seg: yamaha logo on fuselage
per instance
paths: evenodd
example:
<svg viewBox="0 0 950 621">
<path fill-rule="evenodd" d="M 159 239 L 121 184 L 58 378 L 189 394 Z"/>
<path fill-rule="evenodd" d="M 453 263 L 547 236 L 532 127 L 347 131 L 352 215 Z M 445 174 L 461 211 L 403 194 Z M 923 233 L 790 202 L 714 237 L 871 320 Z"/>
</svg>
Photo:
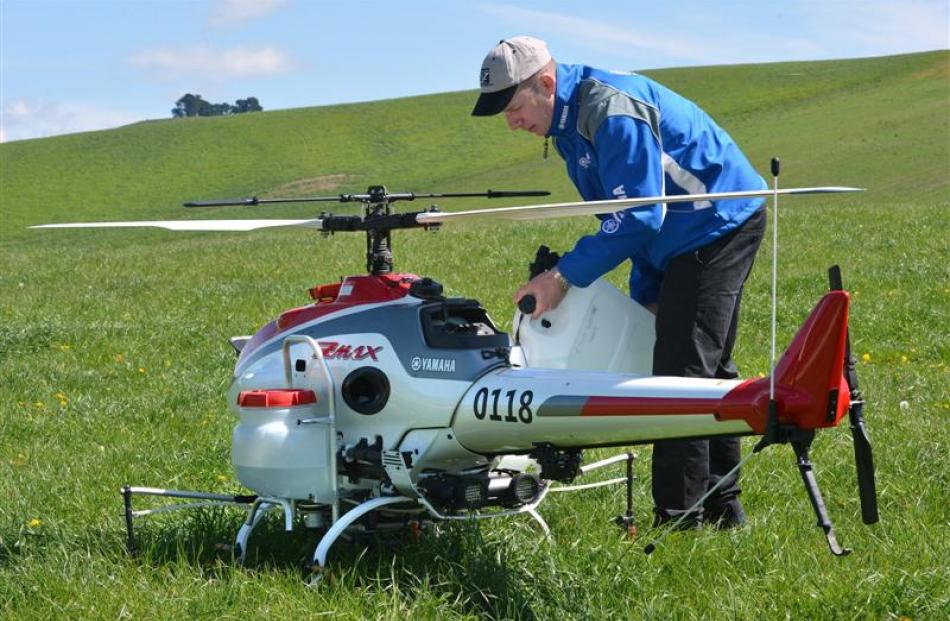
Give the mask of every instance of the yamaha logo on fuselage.
<svg viewBox="0 0 950 621">
<path fill-rule="evenodd" d="M 454 373 L 456 370 L 455 359 L 447 358 L 425 358 L 417 356 L 411 359 L 410 364 L 412 371 L 417 372 L 422 371 L 427 372 Z"/>
</svg>

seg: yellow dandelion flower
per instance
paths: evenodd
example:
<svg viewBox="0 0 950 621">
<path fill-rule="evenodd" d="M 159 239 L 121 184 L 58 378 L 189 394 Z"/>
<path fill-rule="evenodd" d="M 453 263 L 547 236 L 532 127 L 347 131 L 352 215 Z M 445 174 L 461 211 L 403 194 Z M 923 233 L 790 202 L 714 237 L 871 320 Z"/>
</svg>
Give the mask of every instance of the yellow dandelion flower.
<svg viewBox="0 0 950 621">
<path fill-rule="evenodd" d="M 145 374 L 147 369 L 140 367 L 139 366 L 138 371 L 141 374 Z"/>
<path fill-rule="evenodd" d="M 901 355 L 900 359 L 902 363 L 907 363 L 909 359 L 908 360 L 908 356 L 904 355 Z"/>
<path fill-rule="evenodd" d="M 37 528 L 41 526 L 42 525 L 42 521 L 38 518 L 34 518 L 30 520 L 28 524 L 30 528 Z"/>
<path fill-rule="evenodd" d="M 862 361 L 866 363 L 867 363 L 871 361 L 871 355 L 868 353 L 866 353 L 862 355 Z"/>
<path fill-rule="evenodd" d="M 67 397 L 64 393 L 60 392 L 57 392 L 54 396 L 59 402 L 61 406 L 63 406 L 67 405 L 69 401 Z"/>
<path fill-rule="evenodd" d="M 61 344 L 60 343 L 59 348 L 62 352 L 66 352 L 70 351 L 71 348 L 69 344 Z"/>
<path fill-rule="evenodd" d="M 759 378 L 763 378 L 767 376 L 766 375 L 764 372 L 759 372 L 758 375 Z"/>
<path fill-rule="evenodd" d="M 220 474 L 216 477 L 218 481 L 223 482 L 227 481 L 228 480 L 226 476 L 224 475 L 220 475 Z"/>
<path fill-rule="evenodd" d="M 124 355 L 121 353 L 117 353 L 115 356 L 115 362 L 118 364 L 123 364 L 125 360 Z"/>
<path fill-rule="evenodd" d="M 41 401 L 36 401 L 34 404 L 34 406 L 38 409 L 44 409 L 45 407 L 45 403 Z"/>
</svg>

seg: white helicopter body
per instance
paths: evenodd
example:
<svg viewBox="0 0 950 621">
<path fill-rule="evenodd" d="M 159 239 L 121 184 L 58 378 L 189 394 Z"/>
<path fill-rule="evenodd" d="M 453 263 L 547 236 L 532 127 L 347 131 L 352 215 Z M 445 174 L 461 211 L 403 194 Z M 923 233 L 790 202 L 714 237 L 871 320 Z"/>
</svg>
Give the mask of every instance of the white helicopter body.
<svg viewBox="0 0 950 621">
<path fill-rule="evenodd" d="M 301 226 L 326 231 L 367 231 L 367 274 L 311 289 L 312 304 L 285 312 L 252 336 L 231 339 L 238 356 L 227 398 L 237 420 L 232 439 L 232 462 L 238 479 L 256 495 L 234 496 L 127 486 L 123 488 L 130 549 L 134 549 L 132 518 L 196 503 L 133 511 L 133 494 L 251 505 L 234 547 L 240 560 L 246 555 L 248 537 L 266 510 L 282 509 L 288 531 L 300 516 L 308 527 L 327 529 L 313 555 L 314 567 L 324 567 L 329 548 L 345 530 L 404 526 L 424 520 L 467 519 L 527 513 L 549 530 L 536 509 L 547 493 L 592 470 L 626 460 L 628 476 L 595 484 L 628 483 L 628 507 L 620 525 L 632 529 L 632 454 L 582 466 L 582 448 L 624 446 L 671 438 L 765 434 L 765 444 L 791 442 L 799 457 L 799 469 L 833 553 L 840 554 L 806 455 L 816 428 L 835 426 L 850 411 L 856 451 L 865 451 L 870 471 L 870 501 L 862 480 L 862 506 L 867 524 L 878 519 L 873 501 L 873 473 L 848 346 L 848 293 L 836 289 L 823 296 L 769 378 L 743 381 L 650 376 L 654 337 L 651 314 L 604 281 L 570 290 L 559 308 L 534 319 L 516 312 L 511 336 L 501 332 L 476 300 L 444 298 L 439 283 L 410 274 L 392 274 L 389 231 L 488 216 L 515 220 L 595 213 L 672 198 L 649 197 L 590 204 L 558 204 L 471 212 L 391 214 L 393 200 L 415 200 L 416 194 L 392 195 L 376 185 L 365 195 L 342 195 L 331 200 L 364 202 L 364 217 L 323 217 L 309 220 L 169 222 L 76 224 L 51 226 L 160 226 L 174 230 L 248 230 L 278 226 Z M 788 194 L 849 191 L 845 187 L 774 191 Z M 676 197 L 676 201 L 725 198 L 726 194 Z"/>
</svg>

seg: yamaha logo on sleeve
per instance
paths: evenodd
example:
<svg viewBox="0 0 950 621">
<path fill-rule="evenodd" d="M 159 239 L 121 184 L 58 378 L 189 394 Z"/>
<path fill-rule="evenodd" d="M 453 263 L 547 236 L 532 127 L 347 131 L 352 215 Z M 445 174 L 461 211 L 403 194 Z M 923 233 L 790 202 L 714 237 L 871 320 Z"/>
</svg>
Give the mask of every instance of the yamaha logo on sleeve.
<svg viewBox="0 0 950 621">
<path fill-rule="evenodd" d="M 603 221 L 601 228 L 603 232 L 607 234 L 611 234 L 616 233 L 619 229 L 621 224 L 619 219 L 615 216 L 614 216 Z"/>
</svg>

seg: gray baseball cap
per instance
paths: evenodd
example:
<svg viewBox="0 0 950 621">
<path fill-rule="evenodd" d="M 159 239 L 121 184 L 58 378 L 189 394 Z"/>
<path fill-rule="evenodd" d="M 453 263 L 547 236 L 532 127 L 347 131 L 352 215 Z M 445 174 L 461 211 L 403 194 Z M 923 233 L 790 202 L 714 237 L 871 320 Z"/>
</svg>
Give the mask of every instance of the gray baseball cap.
<svg viewBox="0 0 950 621">
<path fill-rule="evenodd" d="M 472 116 L 491 116 L 503 111 L 514 95 L 519 84 L 533 75 L 546 65 L 552 58 L 544 41 L 530 36 L 519 36 L 502 40 L 489 51 L 482 64 L 480 74 L 480 83 L 481 93 L 472 112 Z"/>
</svg>

